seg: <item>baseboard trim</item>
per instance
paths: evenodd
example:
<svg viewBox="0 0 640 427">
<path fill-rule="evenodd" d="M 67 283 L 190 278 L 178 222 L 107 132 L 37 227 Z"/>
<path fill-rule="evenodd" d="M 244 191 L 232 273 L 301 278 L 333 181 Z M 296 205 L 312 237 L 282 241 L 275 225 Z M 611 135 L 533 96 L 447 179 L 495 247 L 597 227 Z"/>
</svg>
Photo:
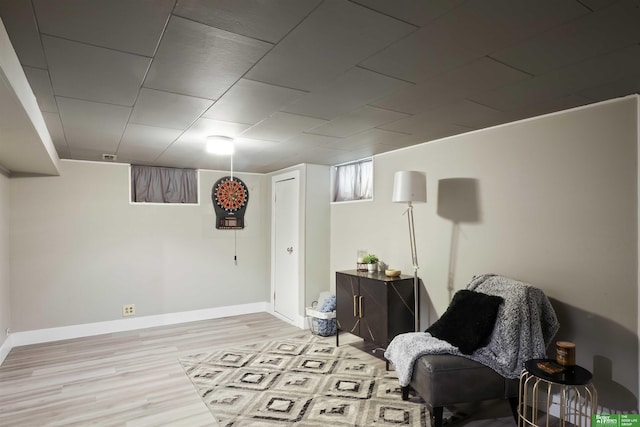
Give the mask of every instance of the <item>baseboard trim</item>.
<svg viewBox="0 0 640 427">
<path fill-rule="evenodd" d="M 270 304 L 266 302 L 254 303 L 181 312 L 147 316 L 84 324 L 12 333 L 0 350 L 0 364 L 11 348 L 26 345 L 112 333 L 197 321 L 261 312 L 270 312 Z M 4 348 L 8 343 L 9 348 L 4 356 Z"/>
<path fill-rule="evenodd" d="M 301 316 L 297 316 L 296 319 L 290 319 L 284 316 L 283 316 L 277 312 L 273 311 L 271 307 L 270 307 L 268 311 L 271 314 L 279 319 L 291 324 L 301 329 L 309 329 L 308 322 L 306 321 L 306 317 Z"/>
<path fill-rule="evenodd" d="M 12 344 L 13 342 L 13 334 L 10 334 L 5 340 L 1 346 L 0 344 L 0 364 L 1 366 L 13 346 Z"/>
</svg>

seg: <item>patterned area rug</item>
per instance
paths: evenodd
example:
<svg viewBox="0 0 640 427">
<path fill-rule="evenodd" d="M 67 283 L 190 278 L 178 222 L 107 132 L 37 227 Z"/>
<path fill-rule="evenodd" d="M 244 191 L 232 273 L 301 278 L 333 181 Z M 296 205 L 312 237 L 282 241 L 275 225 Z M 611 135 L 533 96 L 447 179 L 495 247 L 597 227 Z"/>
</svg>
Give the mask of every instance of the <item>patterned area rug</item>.
<svg viewBox="0 0 640 427">
<path fill-rule="evenodd" d="M 398 381 L 394 371 L 388 372 L 366 363 L 365 358 L 358 358 L 358 351 L 346 345 L 337 348 L 311 336 L 299 339 L 283 339 L 241 347 L 204 353 L 182 358 L 180 362 L 205 403 L 221 426 L 250 426 L 254 427 L 281 426 L 317 427 L 338 426 L 427 426 L 428 414 L 424 406 L 418 403 L 402 401 Z"/>
</svg>

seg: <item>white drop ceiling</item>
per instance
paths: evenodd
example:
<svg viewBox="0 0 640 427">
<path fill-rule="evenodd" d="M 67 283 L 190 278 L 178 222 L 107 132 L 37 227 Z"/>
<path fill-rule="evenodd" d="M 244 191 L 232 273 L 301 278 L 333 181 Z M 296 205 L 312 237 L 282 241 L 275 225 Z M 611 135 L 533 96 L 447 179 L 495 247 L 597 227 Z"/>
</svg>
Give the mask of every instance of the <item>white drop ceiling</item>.
<svg viewBox="0 0 640 427">
<path fill-rule="evenodd" d="M 30 0 L 0 0 L 0 15 L 33 92 L 60 158 L 102 161 L 102 154 L 116 154 L 119 162 L 186 168 L 228 169 L 230 160 L 205 153 L 207 135 L 223 135 L 235 138 L 234 170 L 265 173 L 303 162 L 333 165 L 452 135 L 640 92 L 640 0 L 457 0 Z"/>
</svg>

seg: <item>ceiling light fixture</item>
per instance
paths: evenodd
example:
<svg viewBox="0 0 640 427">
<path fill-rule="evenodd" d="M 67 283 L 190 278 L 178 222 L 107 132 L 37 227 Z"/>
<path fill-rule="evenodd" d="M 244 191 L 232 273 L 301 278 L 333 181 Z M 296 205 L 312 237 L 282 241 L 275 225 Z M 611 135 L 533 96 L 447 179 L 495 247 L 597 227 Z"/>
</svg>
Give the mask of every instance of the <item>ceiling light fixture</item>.
<svg viewBox="0 0 640 427">
<path fill-rule="evenodd" d="M 207 136 L 207 142 L 206 149 L 208 153 L 222 155 L 232 155 L 234 152 L 234 142 L 233 138 L 224 136 L 217 135 Z"/>
</svg>

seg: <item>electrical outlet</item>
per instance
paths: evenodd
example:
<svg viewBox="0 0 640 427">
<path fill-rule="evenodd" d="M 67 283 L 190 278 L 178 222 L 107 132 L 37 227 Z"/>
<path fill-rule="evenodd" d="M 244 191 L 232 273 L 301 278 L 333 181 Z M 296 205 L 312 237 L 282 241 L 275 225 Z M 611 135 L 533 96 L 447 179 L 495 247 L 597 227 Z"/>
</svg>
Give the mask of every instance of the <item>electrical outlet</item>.
<svg viewBox="0 0 640 427">
<path fill-rule="evenodd" d="M 135 314 L 135 304 L 128 304 L 122 306 L 122 315 L 123 317 L 136 315 Z"/>
</svg>

